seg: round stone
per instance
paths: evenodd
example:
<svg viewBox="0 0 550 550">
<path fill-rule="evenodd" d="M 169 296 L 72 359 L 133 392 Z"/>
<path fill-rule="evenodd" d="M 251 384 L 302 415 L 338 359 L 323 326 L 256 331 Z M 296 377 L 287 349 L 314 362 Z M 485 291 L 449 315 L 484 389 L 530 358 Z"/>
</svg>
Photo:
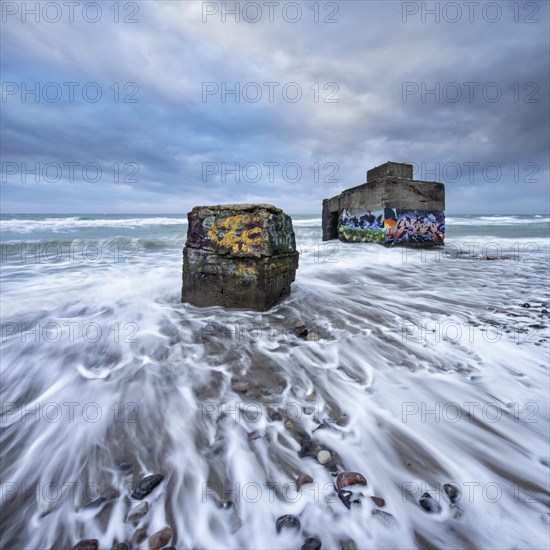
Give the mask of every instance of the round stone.
<svg viewBox="0 0 550 550">
<path fill-rule="evenodd" d="M 317 458 L 319 463 L 323 465 L 327 464 L 331 459 L 331 453 L 326 450 L 322 450 L 318 453 Z"/>
</svg>

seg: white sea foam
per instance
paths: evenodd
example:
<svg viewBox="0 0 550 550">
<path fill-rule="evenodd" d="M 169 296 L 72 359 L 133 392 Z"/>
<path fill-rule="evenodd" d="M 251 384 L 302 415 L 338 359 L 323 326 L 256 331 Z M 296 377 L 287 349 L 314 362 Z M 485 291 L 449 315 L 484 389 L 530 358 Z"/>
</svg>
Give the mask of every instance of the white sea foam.
<svg viewBox="0 0 550 550">
<path fill-rule="evenodd" d="M 89 228 L 136 228 L 159 225 L 160 226 L 187 225 L 187 219 L 183 215 L 181 219 L 164 217 L 146 218 L 96 218 L 92 219 L 87 217 L 55 217 L 42 219 L 38 220 L 34 219 L 7 219 L 1 221 L 1 228 L 5 231 L 11 231 L 23 233 L 29 233 L 37 231 L 44 232 L 42 231 L 64 232 Z"/>
<path fill-rule="evenodd" d="M 526 217 L 516 216 L 489 216 L 467 217 L 446 216 L 446 224 L 450 226 L 451 224 L 473 226 L 496 225 L 524 225 L 550 223 L 550 217 L 532 216 Z"/>
</svg>

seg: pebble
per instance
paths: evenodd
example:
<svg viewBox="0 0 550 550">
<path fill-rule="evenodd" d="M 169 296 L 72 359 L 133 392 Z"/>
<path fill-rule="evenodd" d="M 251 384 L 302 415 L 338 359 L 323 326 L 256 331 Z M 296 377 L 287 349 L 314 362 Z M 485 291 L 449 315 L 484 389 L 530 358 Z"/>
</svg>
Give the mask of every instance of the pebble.
<svg viewBox="0 0 550 550">
<path fill-rule="evenodd" d="M 126 522 L 137 523 L 148 513 L 149 509 L 149 504 L 146 500 L 133 508 L 129 511 L 126 518 Z"/>
<path fill-rule="evenodd" d="M 450 484 L 444 484 L 443 488 L 445 492 L 449 498 L 451 502 L 451 503 L 455 503 L 458 499 L 460 496 L 460 490 L 456 485 Z"/>
<path fill-rule="evenodd" d="M 131 546 L 137 546 L 147 538 L 147 532 L 145 528 L 140 528 L 136 530 L 132 536 L 131 541 Z"/>
<path fill-rule="evenodd" d="M 307 437 L 300 440 L 300 449 L 298 452 L 298 456 L 301 458 L 311 457 L 312 458 L 316 458 L 319 451 L 319 445 Z"/>
<path fill-rule="evenodd" d="M 248 381 L 237 381 L 232 384 L 232 388 L 234 392 L 241 393 L 245 393 L 249 390 L 250 386 L 250 385 Z"/>
<path fill-rule="evenodd" d="M 347 540 L 342 542 L 341 545 L 341 550 L 357 550 L 357 546 L 354 540 L 353 539 L 349 539 Z"/>
<path fill-rule="evenodd" d="M 376 506 L 380 507 L 384 507 L 386 503 L 384 499 L 380 497 L 374 496 L 370 496 L 371 500 L 375 503 Z"/>
<path fill-rule="evenodd" d="M 111 548 L 111 550 L 129 550 L 129 546 L 125 543 L 115 543 Z"/>
<path fill-rule="evenodd" d="M 420 506 L 429 513 L 437 513 L 441 512 L 441 505 L 436 501 L 433 498 L 429 493 L 425 492 L 422 496 L 419 501 Z"/>
<path fill-rule="evenodd" d="M 529 308 L 531 307 L 529 303 L 525 303 L 520 306 L 524 308 Z"/>
<path fill-rule="evenodd" d="M 297 454 L 300 458 L 311 457 L 318 457 L 318 445 L 308 438 L 303 438 L 301 442 L 301 447 Z"/>
<path fill-rule="evenodd" d="M 99 541 L 96 539 L 83 539 L 76 543 L 71 549 L 72 550 L 98 550 L 99 548 Z"/>
<path fill-rule="evenodd" d="M 119 471 L 124 472 L 128 472 L 133 469 L 133 468 L 132 464 L 125 462 L 118 465 L 118 467 Z"/>
<path fill-rule="evenodd" d="M 320 550 L 321 548 L 321 541 L 316 537 L 308 537 L 305 541 L 303 545 L 301 546 L 301 550 Z"/>
<path fill-rule="evenodd" d="M 328 463 L 331 459 L 332 457 L 330 452 L 326 450 L 321 450 L 317 455 L 317 459 L 320 464 L 324 465 Z"/>
<path fill-rule="evenodd" d="M 303 485 L 313 483 L 314 481 L 312 477 L 307 474 L 304 473 L 300 473 L 296 481 L 296 486 L 299 491 Z"/>
<path fill-rule="evenodd" d="M 296 516 L 292 515 L 284 515 L 277 518 L 276 523 L 276 528 L 277 534 L 284 528 L 291 528 L 300 529 L 301 525 L 299 520 Z"/>
<path fill-rule="evenodd" d="M 355 497 L 354 493 L 350 491 L 346 490 L 340 490 L 337 494 L 342 503 L 346 506 L 347 509 L 351 509 L 351 504 L 361 505 L 361 501 L 359 497 Z"/>
<path fill-rule="evenodd" d="M 166 527 L 153 534 L 149 539 L 149 550 L 159 550 L 165 547 L 171 540 L 173 536 L 173 532 L 170 527 Z"/>
<path fill-rule="evenodd" d="M 164 476 L 160 474 L 154 474 L 144 478 L 140 481 L 135 489 L 131 495 L 133 499 L 142 500 L 146 496 L 153 491 L 153 489 L 163 481 Z"/>
<path fill-rule="evenodd" d="M 301 323 L 295 326 L 294 332 L 297 337 L 302 339 L 306 339 L 308 336 L 309 331 L 308 330 L 305 324 Z"/>
<path fill-rule="evenodd" d="M 363 485 L 367 485 L 367 481 L 365 477 L 361 474 L 356 472 L 340 472 L 337 477 L 336 484 L 338 490 L 340 490 L 344 487 L 357 484 Z"/>
</svg>

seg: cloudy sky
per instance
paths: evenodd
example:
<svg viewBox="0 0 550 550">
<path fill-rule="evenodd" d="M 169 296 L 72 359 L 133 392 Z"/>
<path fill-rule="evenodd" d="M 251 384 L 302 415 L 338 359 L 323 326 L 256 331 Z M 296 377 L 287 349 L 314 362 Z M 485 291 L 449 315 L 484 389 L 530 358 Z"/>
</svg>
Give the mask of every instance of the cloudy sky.
<svg viewBox="0 0 550 550">
<path fill-rule="evenodd" d="M 388 160 L 414 163 L 416 179 L 439 180 L 447 185 L 447 213 L 547 213 L 549 198 L 549 18 L 547 1 L 453 2 L 347 1 L 256 2 L 148 1 L 115 3 L 111 1 L 79 3 L 43 2 L 34 14 L 35 2 L 2 2 L 2 211 L 10 213 L 184 213 L 199 203 L 271 202 L 291 213 L 320 214 L 322 199 L 365 181 L 366 170 Z"/>
</svg>

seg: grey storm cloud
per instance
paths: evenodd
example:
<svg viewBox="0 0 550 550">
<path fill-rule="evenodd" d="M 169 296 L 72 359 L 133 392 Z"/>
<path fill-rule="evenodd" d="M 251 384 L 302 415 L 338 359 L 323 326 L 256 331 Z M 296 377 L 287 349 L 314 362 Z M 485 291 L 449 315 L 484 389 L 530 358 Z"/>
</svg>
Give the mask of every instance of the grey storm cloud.
<svg viewBox="0 0 550 550">
<path fill-rule="evenodd" d="M 389 160 L 415 163 L 417 178 L 442 180 L 447 186 L 447 211 L 451 213 L 539 213 L 548 202 L 549 164 L 548 105 L 549 43 L 548 2 L 401 2 L 397 1 L 281 2 L 273 8 L 273 23 L 264 2 L 141 1 L 118 4 L 118 23 L 111 2 L 100 3 L 103 12 L 97 23 L 87 21 L 78 5 L 71 22 L 65 12 L 58 22 L 22 13 L 21 2 L 2 3 L 2 203 L 4 212 L 121 212 L 182 213 L 199 203 L 259 201 L 275 203 L 292 213 L 320 213 L 322 199 L 364 181 L 366 169 Z M 21 169 L 36 166 L 51 166 L 45 177 L 21 176 Z M 99 182 L 81 170 L 85 164 L 99 165 L 103 171 Z M 36 86 L 51 99 L 60 88 L 62 96 L 56 101 L 21 93 Z M 238 5 L 241 22 L 222 13 Z M 71 178 L 63 163 L 80 163 Z M 301 6 L 301 18 L 293 23 L 294 3 Z M 263 15 L 257 23 L 247 22 L 260 7 Z M 239 101 L 230 91 L 240 86 Z M 452 23 L 458 5 L 462 16 Z M 439 22 L 428 11 L 439 10 Z M 55 164 L 64 167 L 57 179 Z M 101 99 L 90 100 L 100 88 Z M 303 96 L 293 103 L 298 88 Z M 467 9 L 474 9 L 471 22 Z"/>
</svg>

